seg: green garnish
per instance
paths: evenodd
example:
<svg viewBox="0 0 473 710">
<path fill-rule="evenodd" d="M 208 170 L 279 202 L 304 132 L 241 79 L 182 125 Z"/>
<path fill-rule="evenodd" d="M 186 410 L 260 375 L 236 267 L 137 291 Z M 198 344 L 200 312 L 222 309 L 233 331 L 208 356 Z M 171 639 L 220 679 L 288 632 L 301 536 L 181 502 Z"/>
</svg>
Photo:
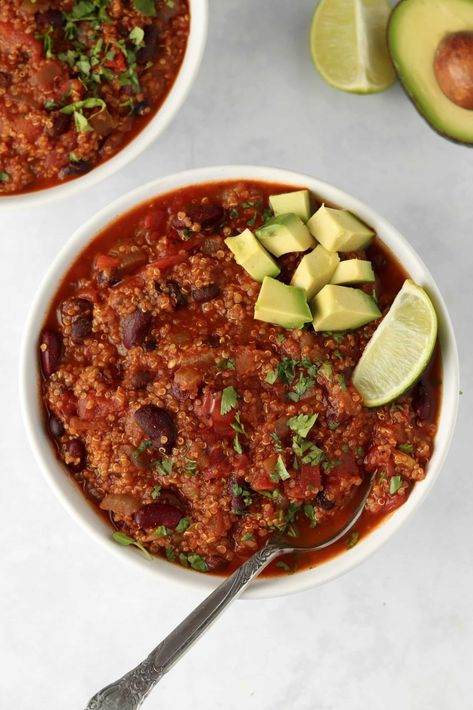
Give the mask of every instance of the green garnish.
<svg viewBox="0 0 473 710">
<path fill-rule="evenodd" d="M 144 440 L 133 452 L 131 458 L 134 463 L 137 463 L 142 453 L 146 450 L 154 446 L 151 440 Z"/>
<path fill-rule="evenodd" d="M 151 493 L 151 497 L 155 500 L 159 495 L 161 491 L 162 487 L 161 485 L 157 485 L 152 489 Z"/>
<path fill-rule="evenodd" d="M 204 573 L 208 571 L 208 566 L 205 560 L 199 555 L 195 553 L 188 554 L 188 561 L 191 567 L 195 570 Z"/>
<path fill-rule="evenodd" d="M 239 485 L 236 483 L 232 485 L 232 491 L 233 495 L 237 497 L 241 497 L 245 506 L 245 507 L 249 507 L 252 503 L 252 498 L 250 490 Z M 241 512 L 233 510 L 232 512 L 239 514 Z"/>
<path fill-rule="evenodd" d="M 354 547 L 357 543 L 360 537 L 360 533 L 356 531 L 352 533 L 351 533 L 349 537 L 347 538 L 345 546 L 346 546 L 346 549 L 350 549 Z"/>
<path fill-rule="evenodd" d="M 338 379 L 340 387 L 342 391 L 346 391 L 347 389 L 344 375 L 342 374 L 338 374 Z"/>
<path fill-rule="evenodd" d="M 102 112 L 106 108 L 106 104 L 103 99 L 90 97 L 84 100 L 76 101 L 69 104 L 60 109 L 60 112 L 66 115 L 72 114 L 74 121 L 75 127 L 78 132 L 89 132 L 93 130 L 88 118 L 83 113 L 84 109 L 99 108 L 90 118 L 92 118 Z"/>
<path fill-rule="evenodd" d="M 414 447 L 412 443 L 406 443 L 404 444 L 399 444 L 397 447 L 400 451 L 406 454 L 412 454 L 414 451 Z"/>
<path fill-rule="evenodd" d="M 184 473 L 189 476 L 193 476 L 197 474 L 199 470 L 199 469 L 197 461 L 194 460 L 183 455 L 183 459 L 186 465 L 185 466 L 183 470 Z"/>
<path fill-rule="evenodd" d="M 286 563 L 282 561 L 280 561 L 276 563 L 275 566 L 280 568 L 287 572 L 288 574 L 292 574 L 294 572 L 293 571 L 290 566 Z"/>
<path fill-rule="evenodd" d="M 120 531 L 115 531 L 112 535 L 112 539 L 117 543 L 123 546 L 136 546 L 144 555 L 148 560 L 152 560 L 152 556 L 148 551 L 141 543 L 137 541 Z"/>
<path fill-rule="evenodd" d="M 365 453 L 364 448 L 360 446 L 359 446 L 355 448 L 355 453 L 360 457 L 364 457 Z"/>
<path fill-rule="evenodd" d="M 401 487 L 403 483 L 403 480 L 401 476 L 398 475 L 396 476 L 391 477 L 390 482 L 390 495 L 394 495 L 398 492 Z"/>
<path fill-rule="evenodd" d="M 173 562 L 175 559 L 175 553 L 173 549 L 169 547 L 166 547 L 165 549 L 165 553 L 168 560 L 168 561 Z"/>
<path fill-rule="evenodd" d="M 5 182 L 3 183 L 9 182 L 10 178 L 9 174 L 8 173 L 4 171 L 0 171 L 0 182 Z"/>
<path fill-rule="evenodd" d="M 233 447 L 236 453 L 240 455 L 243 453 L 243 450 L 240 442 L 238 433 L 236 433 L 234 437 Z"/>
<path fill-rule="evenodd" d="M 220 411 L 221 415 L 224 415 L 231 411 L 236 406 L 238 398 L 238 394 L 235 389 L 231 386 L 224 388 L 222 393 Z"/>
<path fill-rule="evenodd" d="M 306 438 L 313 426 L 318 417 L 318 413 L 310 415 L 300 414 L 289 419 L 287 423 L 290 429 L 297 433 L 297 434 L 303 438 Z"/>
<path fill-rule="evenodd" d="M 276 461 L 273 473 L 270 476 L 271 479 L 276 482 L 280 480 L 284 481 L 290 478 L 290 475 L 285 465 L 281 455 L 278 455 L 277 461 Z"/>
<path fill-rule="evenodd" d="M 158 471 L 161 475 L 166 476 L 171 474 L 173 469 L 173 460 L 166 456 L 163 456 L 161 460 L 154 463 L 154 465 Z"/>
<path fill-rule="evenodd" d="M 270 384 L 274 384 L 278 376 L 277 371 L 273 370 L 272 370 L 267 373 L 267 374 L 265 378 L 265 381 Z"/>
<path fill-rule="evenodd" d="M 173 532 L 166 527 L 167 526 L 161 525 L 155 530 L 155 535 L 159 537 L 164 537 L 169 535 Z"/>
<path fill-rule="evenodd" d="M 144 30 L 140 27 L 136 26 L 131 30 L 129 34 L 129 38 L 137 48 L 143 46 L 144 36 Z"/>
<path fill-rule="evenodd" d="M 248 532 L 242 536 L 241 541 L 244 542 L 251 540 L 254 536 L 254 534 L 250 532 Z"/>
<path fill-rule="evenodd" d="M 218 363 L 218 367 L 223 370 L 228 369 L 234 370 L 235 368 L 235 361 L 231 358 L 222 358 Z"/>
<path fill-rule="evenodd" d="M 53 28 L 50 24 L 47 29 L 43 35 L 39 34 L 35 34 L 35 38 L 43 42 L 44 55 L 47 59 L 51 59 L 54 56 L 53 51 L 53 40 L 52 36 Z"/>
<path fill-rule="evenodd" d="M 283 342 L 285 341 L 286 337 L 284 334 L 280 334 L 277 336 L 277 340 L 282 343 Z"/>
<path fill-rule="evenodd" d="M 175 531 L 179 533 L 183 533 L 188 528 L 190 523 L 190 519 L 188 518 L 182 518 L 179 522 L 175 529 Z"/>
<path fill-rule="evenodd" d="M 156 16 L 156 9 L 154 0 L 134 0 L 133 3 L 134 8 L 139 12 L 148 17 L 152 17 Z"/>
<path fill-rule="evenodd" d="M 69 155 L 69 161 L 72 162 L 79 162 L 80 159 L 78 157 L 75 152 L 70 152 Z"/>
<path fill-rule="evenodd" d="M 332 381 L 333 375 L 333 369 L 329 361 L 324 361 L 320 367 L 319 370 L 321 374 L 323 374 L 328 381 Z"/>
<path fill-rule="evenodd" d="M 305 515 L 309 521 L 310 523 L 310 527 L 312 528 L 316 527 L 317 523 L 314 506 L 310 503 L 306 503 L 305 505 L 304 503 L 303 510 Z"/>
<path fill-rule="evenodd" d="M 338 422 L 328 422 L 328 428 L 331 430 L 335 430 L 339 427 L 340 423 Z"/>
<path fill-rule="evenodd" d="M 275 433 L 277 432 L 273 432 L 270 437 L 274 440 L 275 443 L 275 447 L 276 451 L 281 452 L 285 449 L 282 445 L 280 437 Z"/>
</svg>

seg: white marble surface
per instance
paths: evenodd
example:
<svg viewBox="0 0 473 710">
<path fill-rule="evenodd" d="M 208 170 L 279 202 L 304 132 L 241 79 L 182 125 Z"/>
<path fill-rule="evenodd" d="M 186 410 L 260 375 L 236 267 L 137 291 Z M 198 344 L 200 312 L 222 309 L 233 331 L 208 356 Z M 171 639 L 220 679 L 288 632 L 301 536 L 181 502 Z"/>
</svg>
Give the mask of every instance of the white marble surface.
<svg viewBox="0 0 473 710">
<path fill-rule="evenodd" d="M 472 426 L 472 269 L 473 152 L 443 140 L 427 128 L 398 87 L 372 98 L 343 95 L 324 85 L 313 70 L 307 51 L 307 28 L 315 0 L 211 0 L 210 38 L 201 72 L 190 96 L 174 124 L 155 145 L 125 171 L 92 191 L 54 206 L 0 215 L 2 296 L 0 314 L 1 439 L 0 706 L 12 710 L 80 710 L 92 693 L 141 659 L 201 599 L 182 588 L 172 590 L 127 567 L 92 542 L 67 516 L 42 480 L 27 445 L 18 407 L 17 382 L 18 348 L 29 303 L 44 270 L 74 228 L 116 196 L 148 179 L 190 167 L 229 162 L 249 162 L 280 166 L 315 175 L 354 193 L 385 215 L 413 242 L 438 280 L 455 323 L 461 353 L 463 394 L 456 438 L 442 477 L 419 513 L 382 551 L 349 575 L 322 588 L 290 598 L 259 602 L 239 601 L 163 681 L 145 706 L 150 709 L 247 710 L 364 710 L 382 707 L 386 710 L 468 710 L 471 706 L 471 650 L 473 643 L 472 601 L 472 466 L 469 458 Z"/>
</svg>

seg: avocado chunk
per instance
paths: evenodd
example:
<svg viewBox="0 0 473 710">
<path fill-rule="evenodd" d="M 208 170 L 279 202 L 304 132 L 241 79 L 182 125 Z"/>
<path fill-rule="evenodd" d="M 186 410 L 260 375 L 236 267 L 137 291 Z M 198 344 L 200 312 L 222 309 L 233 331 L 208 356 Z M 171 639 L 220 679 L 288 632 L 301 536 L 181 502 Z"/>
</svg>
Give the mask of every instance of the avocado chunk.
<svg viewBox="0 0 473 710">
<path fill-rule="evenodd" d="M 295 271 L 291 281 L 292 285 L 304 289 L 307 299 L 310 299 L 328 283 L 329 283 L 340 261 L 338 254 L 326 250 L 322 245 L 318 245 L 313 251 L 303 257 Z"/>
<path fill-rule="evenodd" d="M 370 261 L 358 259 L 348 259 L 340 263 L 335 270 L 329 282 L 336 285 L 349 284 L 353 285 L 367 283 L 375 282 L 375 275 Z"/>
<path fill-rule="evenodd" d="M 292 213 L 296 214 L 299 218 L 305 222 L 309 219 L 311 210 L 310 201 L 310 195 L 308 190 L 301 190 L 297 191 L 269 196 L 269 202 L 275 216 L 283 214 Z"/>
<path fill-rule="evenodd" d="M 380 317 L 381 313 L 373 298 L 358 289 L 329 284 L 324 287 L 311 301 L 311 306 L 314 317 L 313 326 L 316 331 L 338 331 L 358 328 Z"/>
<path fill-rule="evenodd" d="M 254 315 L 255 319 L 274 324 L 279 325 L 285 328 L 300 328 L 313 319 L 303 289 L 286 285 L 270 277 L 265 276 L 258 298 L 255 305 Z"/>
<path fill-rule="evenodd" d="M 388 28 L 388 43 L 393 62 L 404 89 L 420 113 L 437 132 L 453 140 L 469 144 L 473 142 L 473 115 L 470 107 L 473 97 L 473 41 L 466 36 L 473 30 L 473 3 L 469 0 L 403 0 L 393 9 Z"/>
<path fill-rule="evenodd" d="M 277 263 L 264 248 L 249 229 L 247 229 L 239 235 L 225 239 L 225 243 L 234 255 L 236 262 L 244 268 L 248 272 L 251 277 L 257 281 L 262 282 L 265 276 L 277 277 L 281 271 Z"/>
<path fill-rule="evenodd" d="M 329 251 L 347 252 L 362 249 L 367 246 L 374 236 L 374 232 L 362 222 L 349 212 L 345 210 L 329 208 L 322 205 L 310 219 L 307 224 L 312 235 Z"/>
<path fill-rule="evenodd" d="M 316 245 L 308 229 L 297 214 L 289 213 L 275 216 L 255 232 L 256 236 L 267 250 L 277 257 L 287 253 L 304 251 Z"/>
</svg>

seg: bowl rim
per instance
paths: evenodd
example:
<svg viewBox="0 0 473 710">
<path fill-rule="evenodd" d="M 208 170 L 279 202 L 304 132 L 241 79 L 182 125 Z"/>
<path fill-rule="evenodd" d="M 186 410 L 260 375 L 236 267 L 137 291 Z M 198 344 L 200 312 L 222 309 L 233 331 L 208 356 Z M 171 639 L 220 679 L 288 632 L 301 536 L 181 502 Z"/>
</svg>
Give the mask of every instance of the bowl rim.
<svg viewBox="0 0 473 710">
<path fill-rule="evenodd" d="M 28 439 L 38 465 L 52 490 L 75 521 L 110 552 L 149 573 L 179 584 L 210 592 L 220 583 L 223 577 L 194 573 L 156 558 L 150 563 L 138 551 L 120 547 L 111 540 L 110 527 L 98 515 L 56 458 L 52 445 L 44 430 L 44 416 L 39 396 L 37 360 L 37 340 L 50 302 L 67 268 L 101 229 L 134 207 L 153 198 L 187 186 L 232 180 L 250 180 L 286 184 L 296 187 L 305 186 L 319 196 L 352 211 L 372 226 L 414 280 L 426 288 L 435 305 L 439 321 L 439 337 L 443 363 L 443 391 L 434 450 L 426 478 L 416 484 L 407 502 L 395 511 L 352 549 L 313 567 L 291 575 L 257 579 L 242 596 L 255 599 L 275 597 L 306 590 L 327 582 L 348 572 L 380 548 L 419 506 L 433 486 L 445 461 L 454 432 L 459 400 L 459 366 L 457 346 L 450 316 L 434 279 L 414 249 L 396 229 L 373 209 L 349 194 L 327 183 L 306 175 L 276 168 L 246 165 L 228 165 L 189 170 L 154 180 L 123 195 L 101 210 L 77 229 L 54 259 L 42 281 L 32 302 L 24 330 L 20 356 L 20 403 Z"/>
<path fill-rule="evenodd" d="M 75 195 L 83 190 L 90 188 L 118 172 L 136 158 L 160 136 L 172 121 L 182 106 L 196 78 L 204 54 L 208 31 L 208 0 L 189 0 L 190 14 L 190 26 L 187 45 L 183 60 L 174 82 L 159 109 L 139 133 L 112 157 L 83 175 L 67 182 L 57 184 L 47 188 L 17 194 L 0 196 L 0 210 L 5 209 L 12 210 L 40 206 Z"/>
</svg>

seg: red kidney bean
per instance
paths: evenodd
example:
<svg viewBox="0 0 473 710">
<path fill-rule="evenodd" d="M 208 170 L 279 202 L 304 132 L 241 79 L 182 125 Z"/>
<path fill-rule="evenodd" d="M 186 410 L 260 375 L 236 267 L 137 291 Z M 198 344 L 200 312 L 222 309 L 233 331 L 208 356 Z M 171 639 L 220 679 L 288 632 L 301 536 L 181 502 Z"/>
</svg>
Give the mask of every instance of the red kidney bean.
<svg viewBox="0 0 473 710">
<path fill-rule="evenodd" d="M 335 504 L 331 501 L 325 497 L 322 491 L 321 491 L 317 494 L 316 498 L 316 502 L 318 506 L 325 510 L 329 510 L 333 508 Z"/>
<path fill-rule="evenodd" d="M 202 204 L 191 204 L 186 207 L 185 212 L 192 221 L 201 225 L 202 229 L 207 229 L 218 226 L 224 217 L 224 209 L 220 204 L 212 203 L 204 203 Z"/>
<path fill-rule="evenodd" d="M 132 375 L 131 380 L 131 384 L 134 389 L 144 389 L 149 382 L 153 381 L 154 377 L 149 371 L 143 370 L 138 370 Z"/>
<path fill-rule="evenodd" d="M 65 445 L 65 452 L 68 458 L 74 459 L 72 461 L 67 463 L 68 469 L 75 473 L 82 471 L 85 465 L 86 457 L 86 453 L 84 443 L 79 439 L 72 439 Z"/>
<path fill-rule="evenodd" d="M 79 175 L 86 173 L 91 170 L 93 166 L 91 162 L 83 160 L 80 160 L 75 162 L 71 162 L 61 169 L 59 175 L 62 179 L 62 177 Z"/>
<path fill-rule="evenodd" d="M 419 420 L 424 421 L 432 421 L 435 413 L 435 398 L 434 389 L 427 377 L 422 377 L 413 389 L 413 404 L 414 410 Z"/>
<path fill-rule="evenodd" d="M 172 505 L 158 502 L 155 502 L 144 506 L 134 514 L 134 520 L 141 528 L 145 528 L 155 527 L 161 525 L 174 529 L 178 524 L 180 520 L 184 517 L 182 511 Z"/>
<path fill-rule="evenodd" d="M 71 116 L 65 114 L 57 113 L 52 116 L 52 124 L 48 131 L 48 136 L 55 138 L 67 132 L 71 127 L 72 123 Z"/>
<path fill-rule="evenodd" d="M 158 26 L 153 25 L 147 25 L 144 29 L 144 46 L 136 53 L 136 62 L 141 65 L 149 62 L 153 62 L 157 59 L 159 52 L 159 41 L 160 39 Z"/>
<path fill-rule="evenodd" d="M 145 339 L 150 329 L 152 321 L 152 315 L 148 312 L 143 312 L 141 309 L 137 308 L 134 312 L 125 318 L 122 323 L 122 339 L 124 346 L 128 349 L 134 346 L 141 345 Z"/>
<path fill-rule="evenodd" d="M 37 24 L 42 24 L 56 28 L 60 28 L 64 26 L 65 22 L 65 18 L 63 14 L 60 10 L 54 9 L 48 9 L 47 11 L 41 12 L 36 13 L 35 18 Z"/>
<path fill-rule="evenodd" d="M 192 286 L 191 292 L 193 299 L 197 302 L 201 303 L 210 301 L 217 297 L 220 293 L 220 289 L 218 285 L 214 283 L 211 283 L 199 288 Z"/>
<path fill-rule="evenodd" d="M 55 415 L 56 414 L 51 414 L 49 421 L 49 430 L 51 434 L 54 438 L 59 438 L 63 435 L 65 430 L 63 423 L 60 418 Z"/>
<path fill-rule="evenodd" d="M 48 329 L 42 332 L 40 347 L 42 369 L 45 376 L 49 377 L 59 368 L 62 356 L 63 348 L 62 336 L 56 331 Z"/>
<path fill-rule="evenodd" d="M 82 340 L 90 335 L 92 331 L 92 314 L 80 316 L 74 320 L 71 326 L 71 336 L 74 341 L 78 341 Z"/>
<path fill-rule="evenodd" d="M 138 409 L 133 416 L 135 420 L 143 431 L 156 447 L 160 449 L 162 448 L 166 451 L 170 451 L 175 443 L 176 437 L 176 428 L 173 420 L 167 411 L 153 404 L 148 404 Z"/>
</svg>

